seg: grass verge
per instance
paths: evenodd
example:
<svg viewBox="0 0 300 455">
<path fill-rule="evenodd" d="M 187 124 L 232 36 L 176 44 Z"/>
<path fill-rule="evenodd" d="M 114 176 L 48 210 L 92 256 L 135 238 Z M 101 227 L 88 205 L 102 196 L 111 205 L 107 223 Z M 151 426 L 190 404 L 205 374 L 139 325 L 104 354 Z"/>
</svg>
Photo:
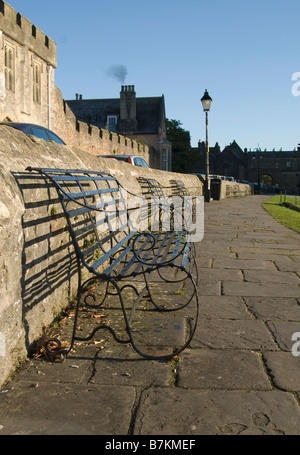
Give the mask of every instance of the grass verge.
<svg viewBox="0 0 300 455">
<path fill-rule="evenodd" d="M 285 226 L 299 233 L 300 233 L 300 212 L 290 209 L 281 205 L 280 198 L 280 194 L 272 197 L 262 204 L 264 209 L 271 215 L 279 222 Z"/>
</svg>

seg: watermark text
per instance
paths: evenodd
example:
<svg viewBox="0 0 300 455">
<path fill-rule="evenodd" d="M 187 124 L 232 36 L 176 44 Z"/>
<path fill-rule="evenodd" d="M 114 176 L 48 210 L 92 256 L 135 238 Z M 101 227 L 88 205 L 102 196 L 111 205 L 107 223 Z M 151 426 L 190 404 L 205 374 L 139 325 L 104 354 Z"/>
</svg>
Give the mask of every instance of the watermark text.
<svg viewBox="0 0 300 455">
<path fill-rule="evenodd" d="M 293 96 L 298 97 L 300 94 L 300 72 L 294 72 L 291 79 L 294 81 L 296 81 L 292 86 L 292 90 L 291 88 L 292 94 Z"/>
<path fill-rule="evenodd" d="M 5 357 L 6 355 L 6 351 L 5 334 L 1 332 L 0 333 L 0 357 Z"/>
<path fill-rule="evenodd" d="M 292 348 L 292 352 L 293 356 L 298 357 L 300 356 L 300 332 L 294 332 L 292 336 L 292 341 L 297 341 L 293 344 Z"/>
</svg>

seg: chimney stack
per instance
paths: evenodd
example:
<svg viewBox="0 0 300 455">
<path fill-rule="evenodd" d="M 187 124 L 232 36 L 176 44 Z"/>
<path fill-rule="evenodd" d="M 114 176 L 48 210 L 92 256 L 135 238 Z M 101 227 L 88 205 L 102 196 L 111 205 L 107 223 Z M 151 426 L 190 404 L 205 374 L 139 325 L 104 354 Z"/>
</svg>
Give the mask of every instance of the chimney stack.
<svg viewBox="0 0 300 455">
<path fill-rule="evenodd" d="M 122 85 L 120 95 L 120 111 L 119 128 L 120 132 L 132 132 L 136 131 L 137 127 L 136 112 L 136 95 L 134 85 L 130 85 L 126 86 Z"/>
</svg>

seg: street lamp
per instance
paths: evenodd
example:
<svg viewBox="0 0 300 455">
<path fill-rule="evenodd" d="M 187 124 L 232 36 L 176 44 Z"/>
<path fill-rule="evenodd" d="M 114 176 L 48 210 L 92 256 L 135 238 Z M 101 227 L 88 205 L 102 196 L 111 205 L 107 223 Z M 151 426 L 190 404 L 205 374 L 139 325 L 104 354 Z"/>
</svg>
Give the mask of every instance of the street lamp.
<svg viewBox="0 0 300 455">
<path fill-rule="evenodd" d="M 210 190 L 209 169 L 209 155 L 208 134 L 208 113 L 210 110 L 212 99 L 209 95 L 207 90 L 206 89 L 204 95 L 201 100 L 203 107 L 203 109 L 206 115 L 206 158 L 205 179 L 205 200 L 206 202 L 210 202 Z"/>
</svg>

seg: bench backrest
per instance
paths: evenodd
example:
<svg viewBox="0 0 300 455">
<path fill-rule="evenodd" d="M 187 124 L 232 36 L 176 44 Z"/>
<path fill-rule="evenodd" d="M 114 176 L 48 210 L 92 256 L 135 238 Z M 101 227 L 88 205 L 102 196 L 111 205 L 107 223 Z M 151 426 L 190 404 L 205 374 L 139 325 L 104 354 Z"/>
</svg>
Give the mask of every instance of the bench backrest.
<svg viewBox="0 0 300 455">
<path fill-rule="evenodd" d="M 175 196 L 188 196 L 189 194 L 189 192 L 182 181 L 180 180 L 175 179 L 170 181 L 171 186 L 172 190 L 172 194 Z"/>
<path fill-rule="evenodd" d="M 135 235 L 136 231 L 129 223 L 126 201 L 127 194 L 116 178 L 108 173 L 85 170 L 74 170 L 27 168 L 31 171 L 36 171 L 52 182 L 56 188 L 68 223 L 69 230 L 73 240 L 77 253 L 87 267 L 94 271 L 105 263 L 105 268 L 113 256 Z"/>
</svg>

